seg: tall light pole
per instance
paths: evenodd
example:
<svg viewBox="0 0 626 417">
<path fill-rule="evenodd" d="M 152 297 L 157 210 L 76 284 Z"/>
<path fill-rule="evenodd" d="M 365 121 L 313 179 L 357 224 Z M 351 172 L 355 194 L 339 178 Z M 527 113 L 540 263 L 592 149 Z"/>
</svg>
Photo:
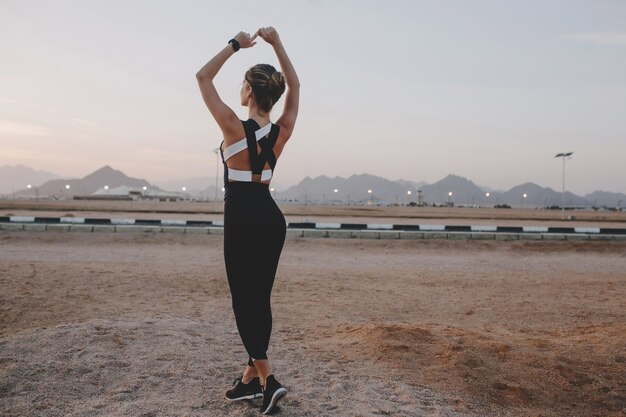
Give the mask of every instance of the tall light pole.
<svg viewBox="0 0 626 417">
<path fill-rule="evenodd" d="M 217 202 L 218 185 L 219 165 L 219 161 L 218 157 L 220 149 L 221 148 L 216 148 L 212 151 L 215 153 L 216 157 L 216 170 L 215 189 L 215 201 Z"/>
<path fill-rule="evenodd" d="M 562 220 L 566 219 L 565 218 L 564 210 L 565 200 L 565 162 L 570 159 L 572 154 L 573 156 L 573 152 L 568 152 L 566 153 L 559 153 L 555 155 L 555 158 L 562 158 Z"/>
<path fill-rule="evenodd" d="M 28 184 L 27 187 L 30 191 L 31 188 L 34 189 L 36 198 L 36 200 L 38 200 L 39 194 L 38 188 L 36 187 L 34 187 L 30 184 Z"/>
</svg>

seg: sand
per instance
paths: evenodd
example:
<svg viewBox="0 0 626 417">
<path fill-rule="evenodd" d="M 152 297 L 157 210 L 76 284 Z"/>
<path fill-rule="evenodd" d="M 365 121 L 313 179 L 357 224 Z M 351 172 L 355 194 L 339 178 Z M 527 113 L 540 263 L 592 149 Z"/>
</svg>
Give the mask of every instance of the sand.
<svg viewBox="0 0 626 417">
<path fill-rule="evenodd" d="M 287 238 L 273 292 L 274 326 L 269 354 L 275 375 L 289 390 L 276 416 L 626 416 L 626 242 L 564 242 L 386 241 L 298 238 Z M 229 403 L 223 395 L 243 369 L 247 356 L 236 331 L 223 263 L 221 236 L 203 235 L 23 232 L 0 231 L 0 414 L 10 416 L 259 416 L 260 400 Z"/>
</svg>

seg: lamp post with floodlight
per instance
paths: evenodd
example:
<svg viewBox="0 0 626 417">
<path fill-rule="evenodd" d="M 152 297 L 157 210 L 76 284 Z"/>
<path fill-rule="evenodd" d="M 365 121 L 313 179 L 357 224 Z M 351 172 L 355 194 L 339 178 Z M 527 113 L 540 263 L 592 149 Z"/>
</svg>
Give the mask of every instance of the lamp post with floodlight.
<svg viewBox="0 0 626 417">
<path fill-rule="evenodd" d="M 572 158 L 573 152 L 569 152 L 565 153 L 559 153 L 555 155 L 555 158 L 562 158 L 562 220 L 566 219 L 565 218 L 564 210 L 565 202 L 565 162 L 570 159 Z"/>
<path fill-rule="evenodd" d="M 216 170 L 215 189 L 215 202 L 217 202 L 218 185 L 219 167 L 219 161 L 218 157 L 220 149 L 221 148 L 216 148 L 212 151 L 215 153 L 216 157 Z"/>
<path fill-rule="evenodd" d="M 30 191 L 30 189 L 34 189 L 35 195 L 35 199 L 38 200 L 39 194 L 38 188 L 36 187 L 34 187 L 30 184 L 28 184 L 27 187 Z"/>
</svg>

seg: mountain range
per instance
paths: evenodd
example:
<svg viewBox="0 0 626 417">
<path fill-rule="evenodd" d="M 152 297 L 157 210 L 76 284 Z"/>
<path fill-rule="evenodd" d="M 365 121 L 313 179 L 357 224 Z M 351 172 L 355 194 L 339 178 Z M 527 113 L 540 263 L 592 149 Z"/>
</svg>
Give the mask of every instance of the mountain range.
<svg viewBox="0 0 626 417">
<path fill-rule="evenodd" d="M 41 197 L 51 196 L 64 197 L 77 195 L 84 196 L 93 194 L 99 189 L 107 185 L 111 188 L 122 186 L 136 187 L 139 188 L 146 186 L 152 189 L 161 190 L 157 187 L 151 186 L 149 182 L 144 179 L 138 179 L 129 177 L 122 172 L 114 169 L 107 165 L 80 179 L 53 179 L 46 181 L 42 184 L 32 183 L 32 189 L 24 188 L 15 191 L 11 194 L 18 196 L 37 195 Z"/>
<path fill-rule="evenodd" d="M 307 176 L 297 184 L 282 191 L 274 192 L 274 199 L 299 203 L 314 202 L 364 204 L 405 204 L 417 201 L 420 190 L 422 202 L 429 204 L 443 204 L 492 206 L 505 204 L 516 207 L 532 207 L 561 206 L 563 199 L 561 192 L 532 183 L 519 184 L 507 191 L 496 191 L 484 186 L 479 186 L 467 179 L 457 175 L 449 175 L 433 184 L 403 180 L 391 180 L 368 174 L 361 174 L 348 177 L 330 177 L 323 175 L 313 178 Z M 163 189 L 143 179 L 129 177 L 122 172 L 107 165 L 80 179 L 60 179 L 57 175 L 19 165 L 15 167 L 8 166 L 0 167 L 0 193 L 21 197 L 36 195 L 41 197 L 52 196 L 90 195 L 106 185 L 112 188 L 123 186 L 140 188 L 144 186 L 160 191 L 167 189 L 180 192 L 185 183 L 189 196 L 213 199 L 216 195 L 221 199 L 221 181 L 216 194 L 215 177 L 199 178 L 159 183 Z M 595 191 L 582 197 L 567 191 L 564 197 L 565 207 L 616 207 L 626 203 L 626 194 L 603 191 Z M 26 183 L 31 184 L 32 188 L 19 187 L 11 188 Z"/>
<path fill-rule="evenodd" d="M 26 188 L 30 184 L 36 186 L 44 183 L 49 180 L 61 178 L 60 176 L 46 171 L 40 171 L 21 165 L 15 166 L 4 166 L 0 167 L 0 194 L 9 194 L 15 191 Z"/>
<path fill-rule="evenodd" d="M 527 183 L 516 186 L 507 191 L 494 191 L 489 188 L 479 186 L 467 179 L 457 175 L 449 175 L 434 184 L 419 183 L 402 180 L 393 181 L 367 174 L 352 176 L 346 179 L 340 177 L 330 178 L 323 175 L 315 178 L 306 177 L 298 184 L 281 193 L 276 193 L 276 198 L 299 201 L 354 202 L 358 203 L 371 202 L 377 203 L 381 202 L 405 204 L 416 200 L 420 190 L 423 203 L 440 205 L 449 202 L 458 205 L 472 205 L 489 206 L 506 204 L 517 207 L 540 207 L 561 205 L 563 201 L 562 193 L 533 183 Z M 567 207 L 617 206 L 626 202 L 626 194 L 597 191 L 582 197 L 566 191 L 564 201 Z"/>
</svg>

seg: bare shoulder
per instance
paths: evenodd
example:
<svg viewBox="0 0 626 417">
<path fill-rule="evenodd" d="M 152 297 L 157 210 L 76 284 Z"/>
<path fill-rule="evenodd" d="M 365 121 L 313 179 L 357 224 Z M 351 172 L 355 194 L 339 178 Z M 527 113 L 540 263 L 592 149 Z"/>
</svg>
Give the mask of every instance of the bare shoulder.
<svg viewBox="0 0 626 417">
<path fill-rule="evenodd" d="M 222 132 L 225 146 L 228 146 L 240 140 L 245 137 L 245 131 L 243 125 L 243 121 L 237 118 L 237 123 L 233 123 L 230 128 Z"/>
</svg>

